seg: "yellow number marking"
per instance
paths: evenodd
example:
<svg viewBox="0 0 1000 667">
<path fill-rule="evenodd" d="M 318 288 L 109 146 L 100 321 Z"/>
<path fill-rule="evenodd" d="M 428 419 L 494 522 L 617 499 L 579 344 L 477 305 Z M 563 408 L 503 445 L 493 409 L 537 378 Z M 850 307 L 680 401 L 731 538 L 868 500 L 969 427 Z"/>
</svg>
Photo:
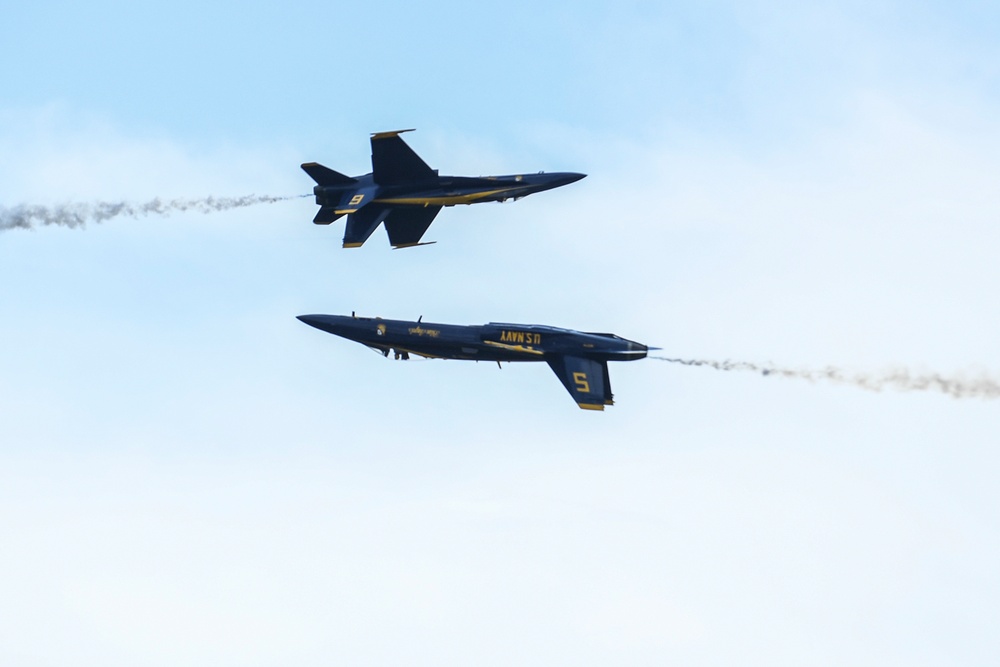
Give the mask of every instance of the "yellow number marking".
<svg viewBox="0 0 1000 667">
<path fill-rule="evenodd" d="M 586 373 L 582 372 L 575 372 L 572 376 L 578 392 L 585 393 L 590 393 L 590 388 Z"/>
<path fill-rule="evenodd" d="M 358 205 L 363 199 L 365 195 L 363 194 L 356 194 L 350 201 L 350 205 Z"/>
</svg>

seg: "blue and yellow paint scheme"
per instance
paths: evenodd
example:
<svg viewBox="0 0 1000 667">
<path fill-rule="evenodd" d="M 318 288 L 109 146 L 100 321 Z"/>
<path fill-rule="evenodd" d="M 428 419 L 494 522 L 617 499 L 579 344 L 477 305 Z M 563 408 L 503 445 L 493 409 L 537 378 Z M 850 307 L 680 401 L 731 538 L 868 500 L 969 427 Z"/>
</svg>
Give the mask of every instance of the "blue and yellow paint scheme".
<svg viewBox="0 0 1000 667">
<path fill-rule="evenodd" d="M 398 135 L 413 130 L 397 130 L 371 134 L 372 172 L 361 176 L 350 177 L 314 162 L 302 164 L 302 169 L 315 181 L 314 194 L 320 209 L 312 222 L 319 224 L 329 224 L 344 216 L 348 216 L 343 243 L 344 248 L 361 247 L 380 224 L 384 223 L 391 246 L 398 248 L 422 245 L 421 238 L 442 207 L 485 202 L 501 202 L 566 185 L 584 178 L 584 174 L 568 172 L 523 174 L 481 177 L 440 176 L 437 170 L 430 168 Z"/>
<path fill-rule="evenodd" d="M 411 354 L 428 358 L 457 359 L 498 362 L 547 362 L 580 408 L 590 410 L 602 410 L 613 401 L 607 365 L 608 361 L 629 361 L 646 357 L 649 348 L 645 345 L 606 333 L 589 333 L 549 326 L 496 323 L 481 325 L 452 325 L 351 316 L 314 314 L 297 316 L 299 320 L 320 330 L 366 345 L 387 357 L 392 351 L 396 359 L 408 359 Z"/>
</svg>

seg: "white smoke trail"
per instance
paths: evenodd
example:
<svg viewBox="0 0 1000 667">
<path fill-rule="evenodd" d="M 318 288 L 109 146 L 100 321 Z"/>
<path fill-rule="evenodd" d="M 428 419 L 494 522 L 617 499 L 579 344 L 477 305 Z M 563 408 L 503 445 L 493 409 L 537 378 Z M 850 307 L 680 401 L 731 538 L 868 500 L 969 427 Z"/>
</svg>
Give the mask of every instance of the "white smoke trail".
<svg viewBox="0 0 1000 667">
<path fill-rule="evenodd" d="M 312 195 L 278 196 L 249 195 L 241 197 L 210 197 L 198 199 L 182 199 L 164 200 L 157 198 L 144 203 L 126 202 L 104 202 L 63 204 L 54 206 L 20 205 L 10 208 L 0 207 L 0 231 L 12 229 L 31 229 L 37 226 L 58 225 L 72 228 L 85 226 L 88 222 L 100 223 L 118 217 L 130 217 L 135 218 L 153 215 L 165 216 L 175 212 L 197 211 L 203 214 L 263 204 L 268 204 Z"/>
<path fill-rule="evenodd" d="M 877 392 L 887 389 L 903 391 L 933 391 L 943 393 L 957 399 L 966 398 L 978 398 L 989 399 L 1000 398 L 1000 382 L 983 373 L 969 377 L 959 374 L 949 376 L 938 373 L 916 373 L 904 368 L 891 369 L 875 373 L 853 372 L 832 366 L 815 369 L 782 367 L 773 365 L 729 360 L 721 361 L 659 357 L 652 356 L 648 358 L 690 366 L 703 366 L 722 371 L 739 371 L 758 372 L 764 375 L 803 379 L 811 382 L 824 381 L 852 386 Z"/>
</svg>

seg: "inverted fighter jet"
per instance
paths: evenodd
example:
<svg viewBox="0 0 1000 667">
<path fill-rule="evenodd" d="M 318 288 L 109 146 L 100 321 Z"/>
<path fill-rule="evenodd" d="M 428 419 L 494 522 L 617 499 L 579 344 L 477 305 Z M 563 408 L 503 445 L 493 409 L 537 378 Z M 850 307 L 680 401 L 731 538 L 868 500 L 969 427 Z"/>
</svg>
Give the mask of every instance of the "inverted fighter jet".
<svg viewBox="0 0 1000 667">
<path fill-rule="evenodd" d="M 432 358 L 476 360 L 502 362 L 524 361 L 547 362 L 581 409 L 602 410 L 613 403 L 607 365 L 607 361 L 628 361 L 647 357 L 647 346 L 607 333 L 586 333 L 549 326 L 494 323 L 478 326 L 451 325 L 362 317 L 315 314 L 297 316 L 300 321 L 321 330 L 363 344 L 387 357 L 392 351 L 396 359 L 408 360 L 411 354 Z"/>
<path fill-rule="evenodd" d="M 343 244 L 344 248 L 360 247 L 383 221 L 392 247 L 399 248 L 423 245 L 420 240 L 442 206 L 517 199 L 534 193 L 568 184 L 584 178 L 585 174 L 566 172 L 477 177 L 439 176 L 437 169 L 431 169 L 398 135 L 413 130 L 399 130 L 371 134 L 372 172 L 362 176 L 350 177 L 314 162 L 302 164 L 302 168 L 316 183 L 314 194 L 320 208 L 313 221 L 317 224 L 330 224 L 344 215 L 348 215 Z"/>
</svg>

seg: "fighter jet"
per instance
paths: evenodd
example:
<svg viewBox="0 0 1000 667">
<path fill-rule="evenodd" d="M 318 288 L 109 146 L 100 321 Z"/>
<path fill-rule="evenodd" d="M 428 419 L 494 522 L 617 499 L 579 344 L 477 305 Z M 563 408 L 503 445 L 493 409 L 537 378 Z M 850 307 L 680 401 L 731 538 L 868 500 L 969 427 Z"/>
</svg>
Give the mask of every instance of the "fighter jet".
<svg viewBox="0 0 1000 667">
<path fill-rule="evenodd" d="M 371 135 L 372 173 L 361 176 L 350 177 L 314 162 L 302 164 L 301 168 L 317 183 L 314 189 L 317 204 L 321 207 L 313 220 L 315 224 L 330 224 L 344 215 L 348 215 L 343 244 L 344 248 L 360 247 L 383 221 L 392 247 L 399 248 L 425 245 L 420 239 L 442 207 L 491 201 L 515 200 L 533 193 L 562 186 L 584 178 L 585 174 L 566 172 L 477 177 L 439 176 L 437 169 L 431 169 L 398 135 L 411 129 L 375 133 Z"/>
<path fill-rule="evenodd" d="M 607 365 L 607 361 L 629 361 L 646 357 L 649 347 L 609 333 L 588 333 L 548 326 L 496 323 L 469 326 L 425 323 L 420 318 L 416 322 L 354 316 L 313 314 L 297 316 L 300 321 L 321 330 L 363 344 L 387 357 L 393 351 L 395 359 L 407 360 L 413 354 L 429 358 L 458 359 L 499 362 L 547 362 L 580 408 L 588 410 L 602 410 L 613 402 Z"/>
</svg>

